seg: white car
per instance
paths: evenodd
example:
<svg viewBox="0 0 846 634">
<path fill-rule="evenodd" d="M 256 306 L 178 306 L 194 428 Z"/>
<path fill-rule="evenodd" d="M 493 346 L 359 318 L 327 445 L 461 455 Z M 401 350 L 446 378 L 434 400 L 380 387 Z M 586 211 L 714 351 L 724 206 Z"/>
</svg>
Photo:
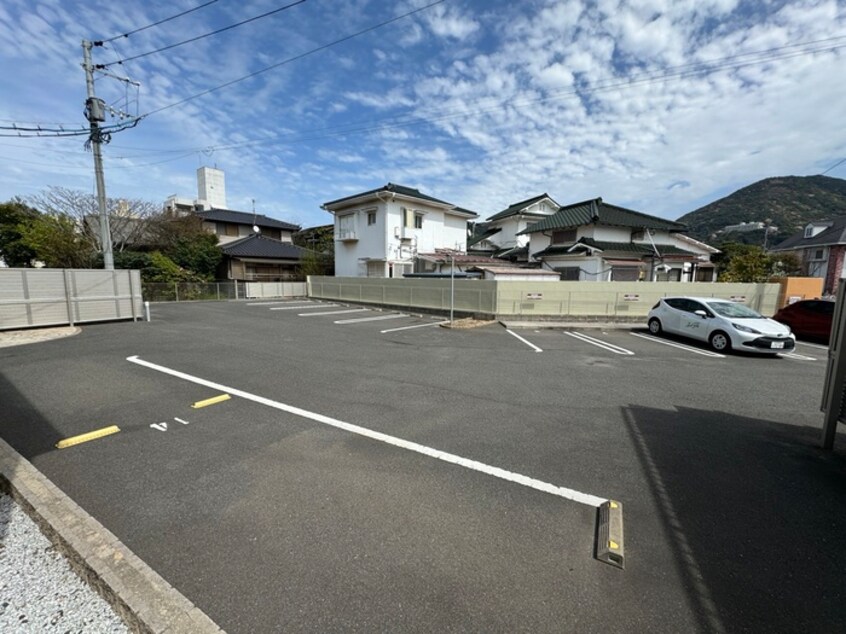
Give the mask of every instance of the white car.
<svg viewBox="0 0 846 634">
<path fill-rule="evenodd" d="M 769 354 L 792 350 L 795 346 L 795 337 L 787 326 L 761 315 L 743 304 L 723 299 L 692 297 L 667 297 L 660 300 L 648 313 L 648 325 L 650 333 L 658 335 L 664 332 L 707 342 L 714 351 L 723 352 L 733 349 Z"/>
</svg>

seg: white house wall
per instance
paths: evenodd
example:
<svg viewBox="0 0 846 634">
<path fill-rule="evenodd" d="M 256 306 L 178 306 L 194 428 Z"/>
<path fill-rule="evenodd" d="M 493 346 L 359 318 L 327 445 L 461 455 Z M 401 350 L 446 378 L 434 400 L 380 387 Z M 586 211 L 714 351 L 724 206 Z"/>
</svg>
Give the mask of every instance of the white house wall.
<svg viewBox="0 0 846 634">
<path fill-rule="evenodd" d="M 410 266 L 416 253 L 430 253 L 442 248 L 466 251 L 467 221 L 465 217 L 445 213 L 443 209 L 425 204 L 421 201 L 395 200 L 381 201 L 360 205 L 350 209 L 335 212 L 335 236 L 340 235 L 340 218 L 352 213 L 354 230 L 357 240 L 353 241 L 336 240 L 335 259 L 336 275 L 357 277 L 380 274 L 388 276 L 388 262 L 408 262 L 406 272 L 411 272 Z M 404 226 L 403 208 L 423 215 L 422 229 Z M 367 213 L 376 210 L 376 224 L 367 226 Z M 380 260 L 386 262 L 382 267 L 372 260 Z M 361 264 L 366 260 L 370 260 L 369 266 Z"/>
</svg>

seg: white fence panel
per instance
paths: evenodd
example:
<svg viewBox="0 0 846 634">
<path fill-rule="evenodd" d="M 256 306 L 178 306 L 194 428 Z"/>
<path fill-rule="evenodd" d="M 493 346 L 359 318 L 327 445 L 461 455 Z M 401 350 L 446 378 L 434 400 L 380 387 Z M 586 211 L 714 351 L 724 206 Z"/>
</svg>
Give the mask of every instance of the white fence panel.
<svg viewBox="0 0 846 634">
<path fill-rule="evenodd" d="M 0 330 L 5 329 L 65 325 L 87 322 L 140 318 L 143 308 L 140 274 L 139 270 L 125 270 L 109 271 L 101 270 L 33 269 L 0 269 Z"/>
<path fill-rule="evenodd" d="M 246 299 L 252 299 L 287 297 L 302 297 L 307 295 L 306 282 L 249 282 L 245 284 L 246 288 Z"/>
</svg>

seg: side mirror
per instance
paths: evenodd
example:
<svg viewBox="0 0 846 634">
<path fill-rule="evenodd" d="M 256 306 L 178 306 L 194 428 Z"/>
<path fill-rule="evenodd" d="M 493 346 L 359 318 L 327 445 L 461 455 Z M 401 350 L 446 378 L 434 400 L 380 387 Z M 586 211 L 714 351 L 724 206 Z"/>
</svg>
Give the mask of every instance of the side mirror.
<svg viewBox="0 0 846 634">
<path fill-rule="evenodd" d="M 705 310 L 700 309 L 693 312 L 697 315 L 704 319 L 708 317 L 708 315 Z"/>
</svg>

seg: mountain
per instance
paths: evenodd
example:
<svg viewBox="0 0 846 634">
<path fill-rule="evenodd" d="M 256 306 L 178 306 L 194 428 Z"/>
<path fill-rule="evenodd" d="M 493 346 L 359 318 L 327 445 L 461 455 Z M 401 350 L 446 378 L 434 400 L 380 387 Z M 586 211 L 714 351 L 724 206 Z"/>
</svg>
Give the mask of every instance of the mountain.
<svg viewBox="0 0 846 634">
<path fill-rule="evenodd" d="M 716 245 L 731 241 L 759 244 L 764 243 L 764 229 L 760 228 L 752 231 L 722 231 L 727 226 L 747 223 L 764 222 L 779 229 L 767 235 L 767 243 L 773 245 L 802 230 L 807 222 L 846 215 L 846 180 L 819 175 L 806 177 L 792 176 L 768 178 L 754 183 L 718 200 L 680 217 L 677 221 L 688 225 L 687 235 Z"/>
</svg>

